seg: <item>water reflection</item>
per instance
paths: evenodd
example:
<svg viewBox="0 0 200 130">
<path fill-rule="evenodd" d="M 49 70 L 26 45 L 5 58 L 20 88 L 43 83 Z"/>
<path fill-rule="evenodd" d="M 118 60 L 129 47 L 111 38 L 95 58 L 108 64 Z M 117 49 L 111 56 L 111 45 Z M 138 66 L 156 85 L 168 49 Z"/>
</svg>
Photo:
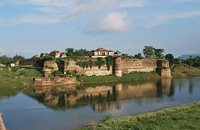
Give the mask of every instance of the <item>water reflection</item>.
<svg viewBox="0 0 200 130">
<path fill-rule="evenodd" d="M 26 93 L 30 96 L 34 98 L 45 105 L 46 107 L 51 108 L 55 110 L 63 110 L 65 111 L 70 108 L 76 108 L 82 106 L 91 105 L 94 111 L 102 111 L 113 108 L 121 109 L 123 107 L 122 105 L 122 101 L 125 100 L 135 98 L 148 98 L 161 97 L 165 95 L 168 96 L 173 96 L 174 92 L 172 81 L 171 79 L 160 79 L 162 80 L 147 81 L 140 81 L 128 83 L 111 84 L 107 85 L 87 85 L 77 86 L 55 87 L 34 87 L 34 93 L 30 94 L 31 93 Z"/>
<path fill-rule="evenodd" d="M 9 88 L 3 87 L 4 88 L 0 87 L 0 100 L 2 100 L 6 98 L 16 97 L 15 96 L 23 89 L 21 88 L 15 88 L 13 87 L 14 88 L 7 87 Z"/>
<path fill-rule="evenodd" d="M 185 79 L 167 79 L 143 81 L 126 82 L 120 83 L 95 84 L 87 84 L 78 86 L 48 87 L 22 88 L 24 89 L 8 88 L 6 89 L 0 88 L 0 109 L 4 114 L 4 121 L 8 128 L 18 130 L 47 130 L 62 129 L 68 129 L 77 128 L 89 124 L 90 121 L 98 121 L 102 119 L 103 112 L 112 114 L 115 118 L 153 111 L 165 108 L 193 102 L 200 100 L 200 78 L 187 78 Z"/>
</svg>

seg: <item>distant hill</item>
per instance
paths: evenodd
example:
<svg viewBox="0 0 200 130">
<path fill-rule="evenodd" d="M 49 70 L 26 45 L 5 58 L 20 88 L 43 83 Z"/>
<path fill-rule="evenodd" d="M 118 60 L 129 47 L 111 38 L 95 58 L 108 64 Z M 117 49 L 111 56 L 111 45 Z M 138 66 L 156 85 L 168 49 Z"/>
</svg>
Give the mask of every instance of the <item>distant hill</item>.
<svg viewBox="0 0 200 130">
<path fill-rule="evenodd" d="M 183 59 L 187 59 L 191 56 L 194 57 L 199 56 L 200 58 L 200 54 L 190 54 L 186 55 L 183 55 L 179 57 Z"/>
</svg>

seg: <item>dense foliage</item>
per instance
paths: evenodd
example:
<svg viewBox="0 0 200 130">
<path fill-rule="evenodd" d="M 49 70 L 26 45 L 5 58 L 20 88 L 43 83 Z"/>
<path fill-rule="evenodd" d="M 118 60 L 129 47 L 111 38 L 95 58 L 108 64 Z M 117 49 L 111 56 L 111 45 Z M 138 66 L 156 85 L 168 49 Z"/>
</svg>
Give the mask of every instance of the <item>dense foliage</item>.
<svg viewBox="0 0 200 130">
<path fill-rule="evenodd" d="M 98 66 L 99 69 L 102 68 L 100 67 L 106 63 L 103 59 L 99 57 L 99 59 L 98 57 L 96 61 L 88 60 L 90 61 L 77 61 L 77 63 L 76 64 L 83 68 L 83 69 L 91 67 L 89 68 L 92 68 L 94 66 Z M 112 59 L 108 58 L 108 63 L 109 61 L 108 65 L 112 65 L 111 60 Z"/>
<path fill-rule="evenodd" d="M 138 59 L 143 59 L 143 57 L 141 53 L 139 53 L 134 56 L 134 57 Z"/>
<path fill-rule="evenodd" d="M 183 59 L 183 63 L 184 63 L 190 66 L 196 67 L 200 67 L 200 57 L 199 56 L 195 57 L 190 56 L 188 59 L 184 60 Z"/>
<path fill-rule="evenodd" d="M 26 59 L 22 56 L 18 55 L 16 55 L 12 58 L 5 55 L 1 56 L 0 57 L 0 63 L 8 65 L 12 63 L 16 63 L 14 62 L 22 60 Z"/>
<path fill-rule="evenodd" d="M 146 58 L 153 58 L 164 59 L 164 55 L 162 54 L 164 51 L 164 49 L 157 49 L 152 46 L 145 46 L 143 50 L 143 52 Z"/>
<path fill-rule="evenodd" d="M 169 65 L 172 66 L 170 65 L 174 64 L 174 58 L 173 54 L 167 54 L 166 56 L 165 54 L 165 59 L 168 60 L 169 60 Z"/>
<path fill-rule="evenodd" d="M 84 49 L 74 50 L 76 49 L 71 48 L 67 48 L 66 51 L 66 55 L 70 57 L 77 56 L 91 56 L 91 51 Z"/>
<path fill-rule="evenodd" d="M 106 56 L 106 60 L 107 70 L 110 71 L 110 66 L 114 65 L 113 64 L 113 57 L 111 56 L 107 57 Z"/>
<path fill-rule="evenodd" d="M 50 56 L 43 56 L 45 57 L 41 57 L 37 58 L 36 64 L 40 66 L 41 67 L 43 67 L 45 61 L 50 61 L 56 59 L 54 57 Z"/>
</svg>

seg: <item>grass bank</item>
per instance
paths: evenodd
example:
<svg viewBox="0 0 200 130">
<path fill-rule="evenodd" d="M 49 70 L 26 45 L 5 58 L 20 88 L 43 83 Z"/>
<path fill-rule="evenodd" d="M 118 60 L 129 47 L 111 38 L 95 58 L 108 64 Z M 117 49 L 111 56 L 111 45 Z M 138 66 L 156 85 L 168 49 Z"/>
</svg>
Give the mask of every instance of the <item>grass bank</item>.
<svg viewBox="0 0 200 130">
<path fill-rule="evenodd" d="M 199 77 L 200 75 L 200 69 L 198 68 L 192 67 L 185 64 L 181 65 L 175 65 L 173 69 L 172 70 L 172 75 L 174 78 L 185 77 Z"/>
<path fill-rule="evenodd" d="M 97 123 L 84 128 L 76 129 L 77 130 L 142 130 L 146 129 L 151 130 L 176 130 L 181 129 L 179 130 L 188 129 L 200 129 L 200 103 L 199 101 L 194 103 L 166 109 L 157 111 L 155 112 L 146 113 L 138 115 L 108 120 Z"/>
<path fill-rule="evenodd" d="M 134 73 L 124 74 L 123 73 L 123 77 L 118 77 L 114 75 L 100 76 L 87 76 L 83 75 L 77 76 L 77 80 L 82 83 L 98 83 L 107 82 L 128 81 L 142 80 L 155 79 L 160 78 L 160 74 L 159 76 L 157 72 L 132 72 Z"/>
<path fill-rule="evenodd" d="M 42 72 L 38 71 L 35 69 L 15 67 L 13 68 L 4 68 L 0 70 L 0 88 L 18 87 L 20 86 L 31 85 L 33 84 L 33 79 L 34 77 L 38 77 L 41 73 Z"/>
</svg>

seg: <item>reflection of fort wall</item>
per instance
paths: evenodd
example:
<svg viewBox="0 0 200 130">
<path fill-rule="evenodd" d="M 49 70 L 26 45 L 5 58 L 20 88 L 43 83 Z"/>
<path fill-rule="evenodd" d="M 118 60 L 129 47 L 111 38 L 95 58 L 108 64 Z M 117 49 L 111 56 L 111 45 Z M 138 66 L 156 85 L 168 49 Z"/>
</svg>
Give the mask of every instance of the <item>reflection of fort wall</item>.
<svg viewBox="0 0 200 130">
<path fill-rule="evenodd" d="M 117 89 L 116 92 L 116 100 L 123 100 L 133 98 L 137 98 L 150 97 L 154 97 L 158 95 L 157 92 L 157 86 L 156 88 L 155 84 L 151 83 L 146 83 L 148 84 L 136 85 L 127 85 L 122 87 L 122 90 Z M 117 86 L 118 88 L 118 85 Z"/>
<path fill-rule="evenodd" d="M 113 87 L 107 86 L 101 86 L 99 87 L 91 88 L 87 88 L 84 90 L 79 90 L 77 91 L 77 95 L 72 95 L 67 98 L 67 99 L 70 103 L 70 105 L 75 105 L 77 100 L 83 97 L 87 97 L 88 95 L 88 97 L 93 96 L 93 97 L 98 96 L 101 94 L 101 96 L 106 97 L 108 93 L 109 90 L 111 95 L 113 91 L 112 88 Z"/>
<path fill-rule="evenodd" d="M 46 93 L 44 97 L 44 103 L 45 105 L 50 107 L 55 106 L 58 104 L 59 97 L 55 96 L 54 96 L 51 94 Z"/>
<path fill-rule="evenodd" d="M 44 93 L 44 104 L 49 107 L 55 106 L 58 105 L 58 101 L 62 99 L 64 100 L 62 105 L 66 108 L 76 106 L 80 104 L 86 105 L 90 103 L 92 103 L 93 107 L 94 110 L 98 110 L 99 111 L 113 108 L 115 106 L 116 108 L 120 109 L 122 106 L 122 101 L 127 99 L 138 98 L 148 98 L 160 96 L 164 94 L 168 95 L 170 93 L 171 83 L 171 79 L 162 79 L 157 82 L 151 82 L 133 85 L 131 84 L 118 84 L 113 87 L 114 86 L 104 86 L 90 87 L 83 90 L 76 90 L 76 87 L 53 87 L 55 88 L 49 87 L 36 87 L 35 89 L 35 93 Z M 76 92 L 70 95 L 64 94 L 63 97 L 56 96 L 56 93 L 58 94 L 62 92 L 70 92 L 68 91 L 72 91 Z M 97 101 L 100 95 L 105 98 L 100 102 Z M 85 97 L 92 97 L 93 101 L 92 102 L 88 101 L 89 99 Z M 114 102 L 108 102 L 113 100 L 117 103 L 114 105 Z M 54 95 L 50 94 L 51 92 L 55 93 Z"/>
<path fill-rule="evenodd" d="M 170 92 L 171 85 L 172 83 L 172 79 L 170 78 L 165 78 L 161 79 L 162 90 L 162 94 L 169 94 Z"/>
<path fill-rule="evenodd" d="M 114 108 L 114 103 L 112 102 L 107 102 L 103 103 L 96 103 L 93 107 L 94 110 L 97 111 L 104 111 L 105 110 Z"/>
</svg>

